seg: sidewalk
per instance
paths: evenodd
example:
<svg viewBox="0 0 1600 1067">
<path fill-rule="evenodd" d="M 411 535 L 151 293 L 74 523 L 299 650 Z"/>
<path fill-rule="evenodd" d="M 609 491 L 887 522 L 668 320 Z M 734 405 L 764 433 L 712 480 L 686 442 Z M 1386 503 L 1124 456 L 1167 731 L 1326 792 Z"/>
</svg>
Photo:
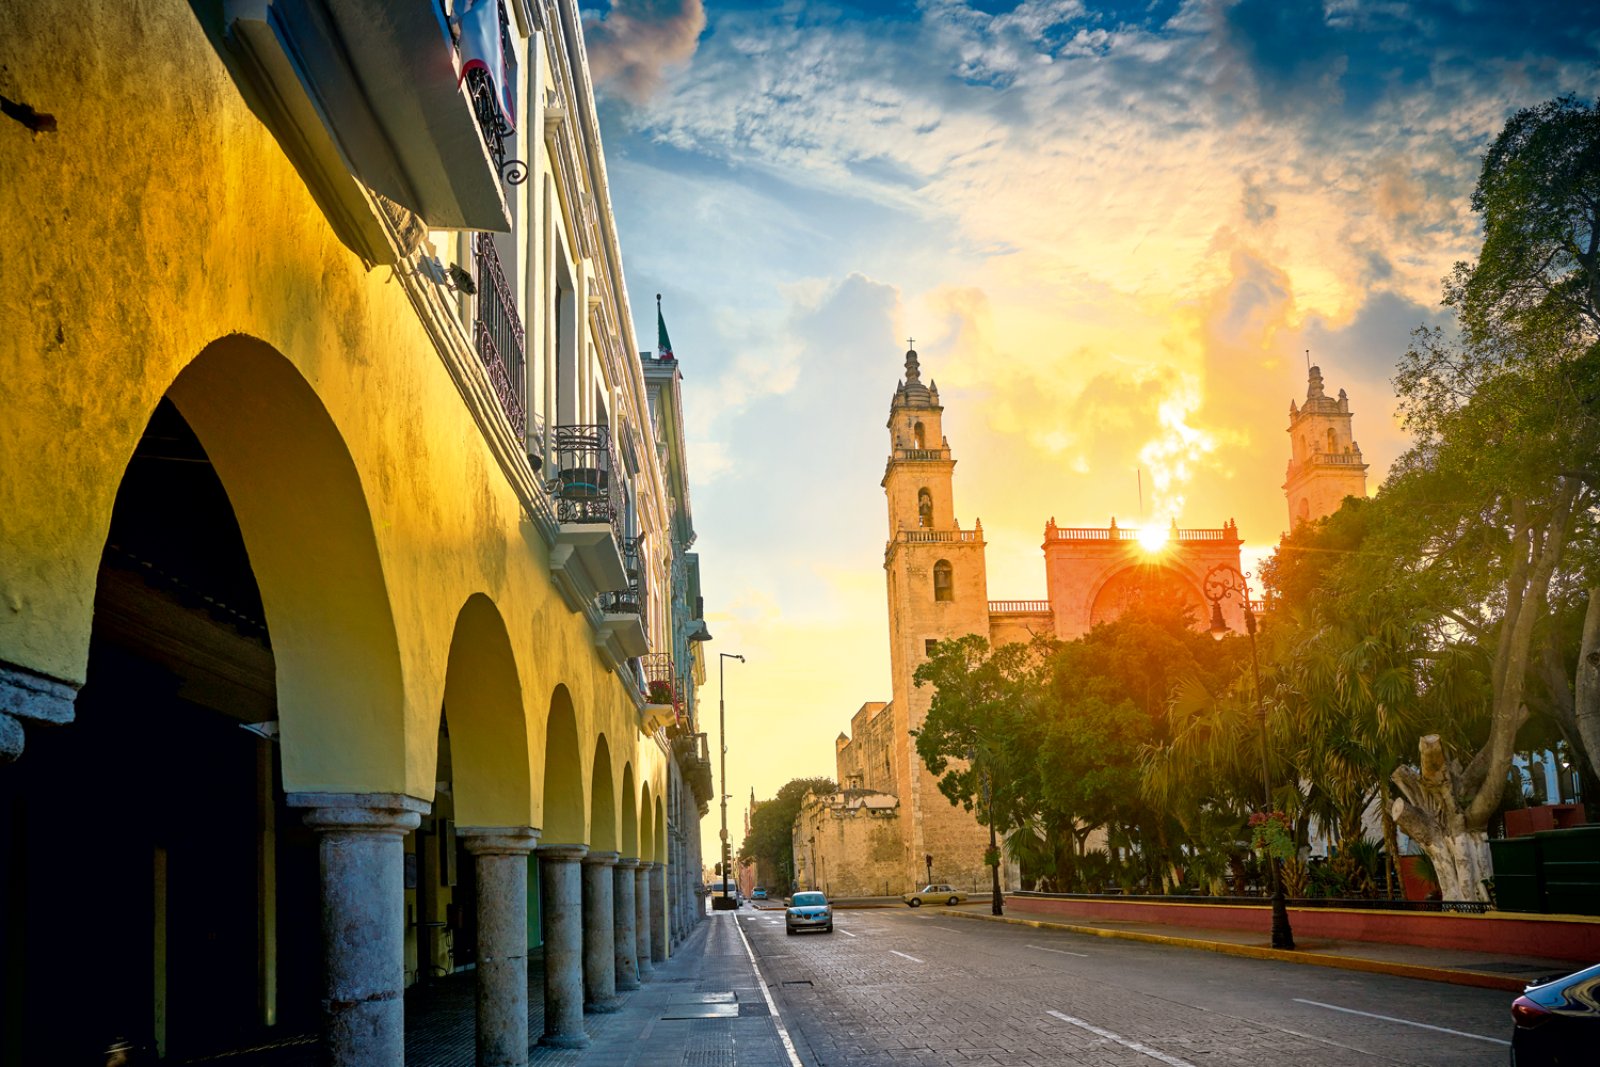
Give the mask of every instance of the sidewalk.
<svg viewBox="0 0 1600 1067">
<path fill-rule="evenodd" d="M 664 964 L 657 964 L 652 977 L 638 991 L 626 994 L 622 1010 L 608 1015 L 585 1015 L 585 1026 L 593 1042 L 590 1048 L 579 1051 L 560 1051 L 535 1047 L 530 1054 L 529 1065 L 571 1065 L 599 1067 L 793 1067 L 767 1003 L 764 992 L 736 925 L 740 912 L 711 913 Z M 442 1062 L 414 1055 L 408 1040 L 408 1062 L 430 1066 Z M 461 1063 L 471 1065 L 470 1047 Z"/>
<path fill-rule="evenodd" d="M 1272 949 L 1265 914 L 1261 931 L 1249 931 L 1163 924 L 1129 919 L 1073 918 L 1068 921 L 1046 911 L 1030 909 L 1027 898 L 1007 898 L 1004 917 L 991 916 L 989 901 L 937 910 L 946 914 L 973 920 L 1001 922 L 1086 935 L 1144 942 L 1248 957 L 1346 969 L 1518 992 L 1536 978 L 1572 973 L 1583 965 L 1540 957 L 1496 954 L 1365 941 L 1297 938 L 1295 951 Z"/>
<path fill-rule="evenodd" d="M 593 1043 L 585 1050 L 557 1050 L 536 1045 L 543 1028 L 543 960 L 536 951 L 529 959 L 529 997 L 530 1067 L 796 1067 L 785 1049 L 753 965 L 737 929 L 737 917 L 748 912 L 710 913 L 667 962 L 655 965 L 652 977 L 637 991 L 621 994 L 622 1007 L 614 1013 L 584 1015 L 584 1026 Z M 406 992 L 406 1063 L 415 1067 L 474 1067 L 475 975 L 469 971 L 414 987 Z M 319 1061 L 316 1035 L 283 1039 L 273 1047 L 192 1062 L 240 1067 L 311 1067 Z"/>
</svg>

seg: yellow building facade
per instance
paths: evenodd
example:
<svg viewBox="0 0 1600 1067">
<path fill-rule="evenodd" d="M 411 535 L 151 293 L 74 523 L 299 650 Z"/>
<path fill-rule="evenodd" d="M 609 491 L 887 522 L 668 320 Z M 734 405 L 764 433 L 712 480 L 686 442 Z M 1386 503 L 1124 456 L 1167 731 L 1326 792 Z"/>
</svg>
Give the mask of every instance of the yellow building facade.
<svg viewBox="0 0 1600 1067">
<path fill-rule="evenodd" d="M 0 919 L 5 925 L 0 1063 L 83 1062 L 118 1043 L 184 1059 L 320 1034 L 332 1063 L 401 1063 L 404 987 L 471 965 L 477 970 L 479 1062 L 525 1063 L 529 945 L 545 953 L 546 1042 L 583 1045 L 583 1014 L 647 975 L 697 919 L 698 820 L 710 791 L 691 693 L 702 672 L 687 496 L 676 375 L 637 354 L 576 7 L 556 0 L 483 4 L 233 1 L 60 5 L 45 19 L 27 5 L 0 2 L 0 90 L 27 119 L 0 121 L 0 276 L 0 637 Z M 654 413 L 646 371 L 678 422 Z"/>
</svg>

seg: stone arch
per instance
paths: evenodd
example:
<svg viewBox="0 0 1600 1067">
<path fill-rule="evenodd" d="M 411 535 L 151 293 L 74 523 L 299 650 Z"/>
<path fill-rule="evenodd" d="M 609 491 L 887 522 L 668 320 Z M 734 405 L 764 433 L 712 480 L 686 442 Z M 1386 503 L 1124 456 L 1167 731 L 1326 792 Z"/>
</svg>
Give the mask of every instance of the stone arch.
<svg viewBox="0 0 1600 1067">
<path fill-rule="evenodd" d="M 246 335 L 233 335 L 211 343 L 176 378 L 166 394 L 199 439 L 229 497 L 246 546 L 272 637 L 280 726 L 282 777 L 287 792 L 406 792 L 405 693 L 398 639 L 365 491 L 344 439 L 310 384 L 288 360 L 270 346 Z"/>
<path fill-rule="evenodd" d="M 1114 620 L 1136 602 L 1151 595 L 1169 595 L 1180 599 L 1197 621 L 1209 617 L 1202 610 L 1206 604 L 1200 590 L 1191 577 L 1174 568 L 1158 564 L 1142 563 L 1113 570 L 1094 589 L 1089 597 L 1091 627 Z"/>
<path fill-rule="evenodd" d="M 558 685 L 552 695 L 547 722 L 542 800 L 541 842 L 548 844 L 581 844 L 588 838 L 585 829 L 587 809 L 576 716 L 570 694 L 565 685 Z"/>
<path fill-rule="evenodd" d="M 954 591 L 953 568 L 948 560 L 940 559 L 934 565 L 932 571 L 934 600 L 940 602 L 951 602 L 954 598 Z"/>
<path fill-rule="evenodd" d="M 643 784 L 639 812 L 639 848 L 638 855 L 642 862 L 652 862 L 656 853 L 656 828 L 654 820 L 654 807 L 650 785 L 647 781 Z"/>
<path fill-rule="evenodd" d="M 528 757 L 529 747 L 521 686 L 514 654 L 502 616 L 490 598 L 480 593 L 469 598 L 458 615 L 448 657 L 443 704 L 450 731 L 456 821 L 462 826 L 524 826 L 533 824 L 531 776 Z"/>
<path fill-rule="evenodd" d="M 923 423 L 919 420 L 914 423 L 913 428 L 913 436 L 914 448 L 921 450 L 926 448 L 926 435 Z"/>
<path fill-rule="evenodd" d="M 602 734 L 597 738 L 591 782 L 590 848 L 600 851 L 619 851 L 617 809 L 612 774 L 610 749 L 606 737 Z"/>
<path fill-rule="evenodd" d="M 654 824 L 657 829 L 654 857 L 655 861 L 665 863 L 669 860 L 666 808 L 663 798 L 658 795 L 656 799 L 655 816 Z"/>
<path fill-rule="evenodd" d="M 632 857 L 639 857 L 639 829 L 636 786 L 631 762 L 624 765 L 622 778 L 621 831 L 619 849 L 623 856 Z"/>
</svg>

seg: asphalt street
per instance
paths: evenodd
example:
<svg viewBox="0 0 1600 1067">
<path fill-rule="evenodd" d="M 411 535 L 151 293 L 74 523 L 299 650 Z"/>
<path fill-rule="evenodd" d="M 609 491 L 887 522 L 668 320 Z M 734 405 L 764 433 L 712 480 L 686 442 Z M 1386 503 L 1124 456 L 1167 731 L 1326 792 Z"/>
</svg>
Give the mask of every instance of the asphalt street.
<svg viewBox="0 0 1600 1067">
<path fill-rule="evenodd" d="M 965 1065 L 1139 1067 L 1413 1065 L 1460 1067 L 1507 1063 L 1511 994 L 1438 983 L 1259 960 L 956 918 L 934 909 L 837 911 L 835 933 L 785 934 L 782 911 L 739 911 L 736 916 L 801 1060 L 817 1067 Z"/>
</svg>

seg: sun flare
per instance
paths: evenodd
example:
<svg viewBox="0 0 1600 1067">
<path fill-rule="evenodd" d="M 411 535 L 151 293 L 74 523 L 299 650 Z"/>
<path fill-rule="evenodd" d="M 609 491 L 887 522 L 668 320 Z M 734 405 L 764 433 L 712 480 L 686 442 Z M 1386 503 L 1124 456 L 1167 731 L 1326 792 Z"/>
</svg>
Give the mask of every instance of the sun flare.
<svg viewBox="0 0 1600 1067">
<path fill-rule="evenodd" d="M 1137 541 L 1147 553 L 1156 553 L 1160 551 L 1166 546 L 1168 539 L 1168 532 L 1158 525 L 1150 525 L 1142 528 L 1136 533 Z"/>
</svg>

